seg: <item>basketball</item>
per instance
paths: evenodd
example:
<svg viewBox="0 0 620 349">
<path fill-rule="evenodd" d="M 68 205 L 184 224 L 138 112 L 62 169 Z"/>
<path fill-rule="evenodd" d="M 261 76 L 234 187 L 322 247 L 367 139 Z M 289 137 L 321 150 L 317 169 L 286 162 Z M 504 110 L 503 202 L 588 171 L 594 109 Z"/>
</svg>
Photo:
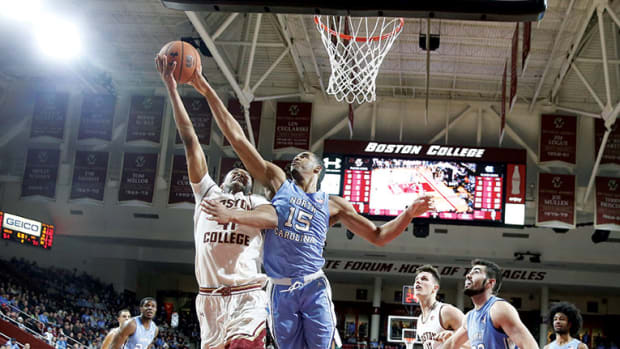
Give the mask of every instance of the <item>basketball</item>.
<svg viewBox="0 0 620 349">
<path fill-rule="evenodd" d="M 189 82 L 192 78 L 197 66 L 201 63 L 200 57 L 196 49 L 189 43 L 181 41 L 172 41 L 163 46 L 159 53 L 167 55 L 167 61 L 169 65 L 176 61 L 177 65 L 173 74 L 177 83 L 182 84 Z"/>
</svg>

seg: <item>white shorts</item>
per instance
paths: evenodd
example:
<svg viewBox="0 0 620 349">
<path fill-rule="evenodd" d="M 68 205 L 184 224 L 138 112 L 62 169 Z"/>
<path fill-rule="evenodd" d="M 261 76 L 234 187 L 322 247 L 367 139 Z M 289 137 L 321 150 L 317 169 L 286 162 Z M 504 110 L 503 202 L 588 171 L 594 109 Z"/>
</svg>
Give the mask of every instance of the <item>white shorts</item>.
<svg viewBox="0 0 620 349">
<path fill-rule="evenodd" d="M 265 348 L 265 344 L 267 309 L 267 297 L 260 284 L 214 288 L 200 288 L 200 292 L 196 298 L 196 309 L 201 331 L 201 349 L 224 348 Z"/>
</svg>

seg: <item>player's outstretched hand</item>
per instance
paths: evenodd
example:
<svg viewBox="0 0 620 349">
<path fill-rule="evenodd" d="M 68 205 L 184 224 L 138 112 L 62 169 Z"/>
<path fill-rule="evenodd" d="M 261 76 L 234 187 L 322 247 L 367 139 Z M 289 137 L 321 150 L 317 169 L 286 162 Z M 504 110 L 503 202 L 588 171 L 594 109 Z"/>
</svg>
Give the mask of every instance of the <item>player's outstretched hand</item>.
<svg viewBox="0 0 620 349">
<path fill-rule="evenodd" d="M 407 209 L 409 214 L 412 219 L 419 216 L 430 210 L 435 209 L 432 200 L 432 196 L 427 195 L 417 198 Z"/>
<path fill-rule="evenodd" d="M 212 216 L 207 218 L 209 220 L 215 221 L 221 224 L 226 224 L 231 222 L 233 210 L 227 208 L 219 202 L 215 200 L 204 200 L 201 204 L 201 210 Z"/>
<path fill-rule="evenodd" d="M 435 339 L 438 342 L 442 343 L 446 341 L 453 335 L 454 331 L 449 330 L 445 330 L 438 333 Z"/>
<path fill-rule="evenodd" d="M 203 93 L 202 91 L 204 91 L 207 84 L 206 80 L 202 74 L 202 65 L 198 64 L 192 77 L 188 84 L 194 87 L 198 92 Z"/>
<path fill-rule="evenodd" d="M 162 80 L 166 86 L 170 89 L 177 89 L 177 84 L 174 78 L 173 73 L 176 67 L 176 61 L 169 65 L 168 63 L 167 56 L 162 54 L 157 54 L 155 60 L 156 66 Z"/>
</svg>

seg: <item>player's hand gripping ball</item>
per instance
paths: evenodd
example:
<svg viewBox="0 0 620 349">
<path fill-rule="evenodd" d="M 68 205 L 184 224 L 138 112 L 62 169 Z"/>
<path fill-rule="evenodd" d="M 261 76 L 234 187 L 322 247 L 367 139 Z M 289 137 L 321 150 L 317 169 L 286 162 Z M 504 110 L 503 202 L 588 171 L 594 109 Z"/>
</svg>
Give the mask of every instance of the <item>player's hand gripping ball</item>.
<svg viewBox="0 0 620 349">
<path fill-rule="evenodd" d="M 173 73 L 174 78 L 178 84 L 182 84 L 190 82 L 196 70 L 197 66 L 201 64 L 200 57 L 197 50 L 189 43 L 181 41 L 172 41 L 163 46 L 159 53 L 162 55 L 166 55 L 168 65 L 171 66 L 176 62 L 176 67 Z"/>
</svg>

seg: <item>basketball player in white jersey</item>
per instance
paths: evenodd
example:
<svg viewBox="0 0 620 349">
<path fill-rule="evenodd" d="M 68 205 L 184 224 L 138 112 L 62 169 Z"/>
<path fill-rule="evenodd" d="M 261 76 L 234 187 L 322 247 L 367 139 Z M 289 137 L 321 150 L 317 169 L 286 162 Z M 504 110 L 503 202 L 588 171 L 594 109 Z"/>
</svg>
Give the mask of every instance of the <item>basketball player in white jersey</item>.
<svg viewBox="0 0 620 349">
<path fill-rule="evenodd" d="M 120 327 L 119 331 L 115 334 L 111 345 L 111 349 L 140 349 L 150 349 L 153 345 L 154 341 L 158 334 L 158 328 L 152 319 L 155 317 L 157 306 L 156 300 L 151 297 L 146 297 L 140 301 L 140 315 L 129 319 Z"/>
<path fill-rule="evenodd" d="M 267 308 L 267 297 L 262 289 L 267 277 L 260 272 L 263 238 L 259 229 L 240 224 L 233 220 L 221 224 L 213 218 L 213 211 L 217 206 L 249 213 L 256 224 L 265 227 L 275 227 L 277 223 L 277 216 L 274 209 L 264 197 L 251 195 L 252 179 L 246 171 L 241 169 L 234 169 L 227 174 L 221 186 L 217 186 L 208 174 L 207 162 L 188 114 L 176 89 L 177 85 L 172 74 L 177 64 L 169 65 L 165 56 L 156 56 L 157 68 L 168 91 L 173 108 L 174 119 L 185 148 L 189 176 L 196 203 L 194 218 L 194 233 L 196 252 L 195 264 L 197 280 L 200 292 L 196 299 L 196 309 L 201 329 L 201 349 L 222 348 L 264 348 L 265 344 Z"/>
<path fill-rule="evenodd" d="M 588 349 L 587 345 L 579 340 L 577 337 L 582 324 L 582 318 L 579 309 L 574 306 L 573 304 L 565 302 L 558 302 L 551 307 L 549 315 L 549 321 L 553 326 L 553 330 L 556 336 L 555 340 L 544 347 L 544 349 Z"/>
<path fill-rule="evenodd" d="M 110 346 L 115 335 L 126 321 L 131 317 L 130 311 L 127 309 L 123 309 L 118 312 L 117 322 L 118 321 L 119 322 L 119 326 L 115 328 L 111 329 L 104 339 L 102 344 L 101 349 L 109 349 L 109 345 Z"/>
<path fill-rule="evenodd" d="M 461 326 L 464 315 L 459 309 L 449 304 L 443 303 L 437 300 L 437 294 L 440 288 L 440 275 L 436 268 L 430 265 L 424 265 L 417 268 L 414 281 L 414 293 L 421 307 L 422 313 L 417 322 L 416 339 L 423 345 L 423 349 L 435 349 L 440 346 L 442 342 L 446 340 Z"/>
</svg>

